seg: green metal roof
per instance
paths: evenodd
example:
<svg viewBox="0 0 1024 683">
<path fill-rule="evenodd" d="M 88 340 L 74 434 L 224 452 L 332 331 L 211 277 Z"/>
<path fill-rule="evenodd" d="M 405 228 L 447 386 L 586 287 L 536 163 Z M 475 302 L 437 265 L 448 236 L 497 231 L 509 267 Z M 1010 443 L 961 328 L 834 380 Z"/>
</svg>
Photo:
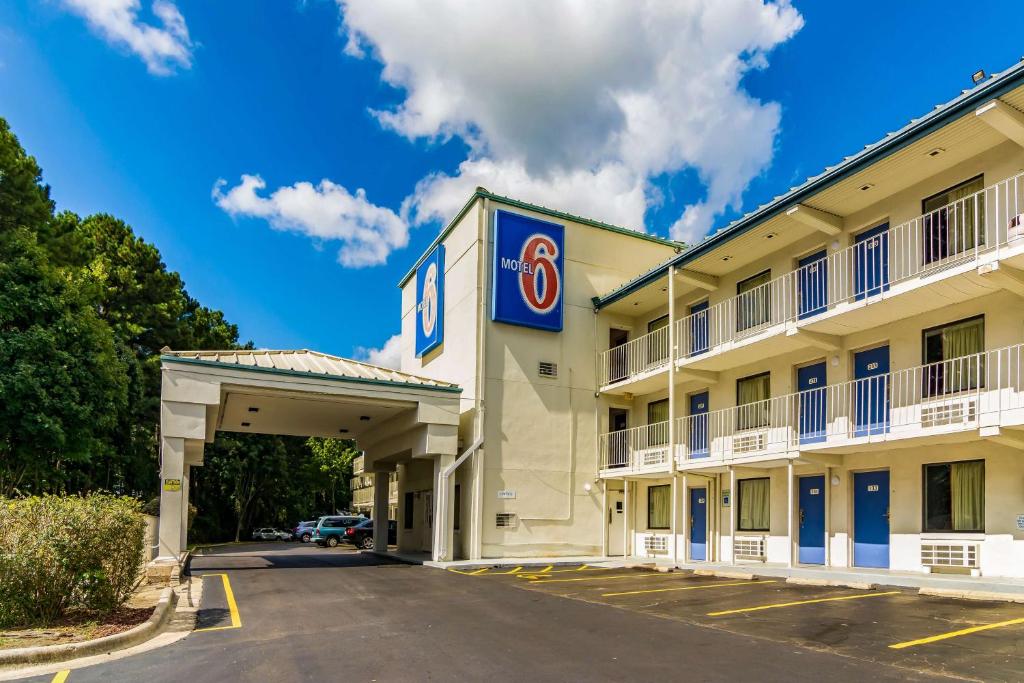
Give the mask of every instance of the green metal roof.
<svg viewBox="0 0 1024 683">
<path fill-rule="evenodd" d="M 894 153 L 954 120 L 972 111 L 985 102 L 998 97 L 1020 86 L 1024 78 L 1024 60 L 969 90 L 965 90 L 953 100 L 936 106 L 933 110 L 896 131 L 891 132 L 879 141 L 865 147 L 859 152 L 832 166 L 733 222 L 677 256 L 633 279 L 601 297 L 594 297 L 593 302 L 596 309 L 607 306 L 656 281 L 666 274 L 671 266 L 682 266 L 761 224 L 815 194 Z"/>
<path fill-rule="evenodd" d="M 484 188 L 478 187 L 456 215 L 437 236 L 409 270 L 401 279 L 397 286 L 403 287 L 434 248 L 438 244 L 444 240 L 466 213 L 477 199 L 484 198 L 494 200 L 513 207 L 528 210 L 561 220 L 568 220 L 592 227 L 680 249 L 687 247 L 683 243 L 630 229 L 579 216 L 538 205 L 492 193 Z"/>
<path fill-rule="evenodd" d="M 161 351 L 161 361 L 255 371 L 284 375 L 313 377 L 340 381 L 460 393 L 462 389 L 454 384 L 318 352 L 307 350 L 263 350 L 175 351 L 166 348 Z"/>
</svg>

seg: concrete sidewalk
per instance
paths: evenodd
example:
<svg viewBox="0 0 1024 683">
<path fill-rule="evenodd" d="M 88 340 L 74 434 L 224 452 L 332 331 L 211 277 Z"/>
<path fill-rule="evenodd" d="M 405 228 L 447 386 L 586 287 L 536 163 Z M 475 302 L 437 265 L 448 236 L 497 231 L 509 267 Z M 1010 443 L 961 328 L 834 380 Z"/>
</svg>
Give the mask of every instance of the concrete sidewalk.
<svg viewBox="0 0 1024 683">
<path fill-rule="evenodd" d="M 844 567 L 787 567 L 783 565 L 752 562 L 735 564 L 708 562 L 674 563 L 671 558 L 634 556 L 630 557 L 574 556 L 464 560 L 441 562 L 431 561 L 428 553 L 401 553 L 392 551 L 381 555 L 404 562 L 445 569 L 472 569 L 488 567 L 532 567 L 554 565 L 583 564 L 598 567 L 648 566 L 662 568 L 675 568 L 686 571 L 705 572 L 717 575 L 748 575 L 785 578 L 794 583 L 829 585 L 862 588 L 875 585 L 917 589 L 921 594 L 977 599 L 1024 602 L 1024 581 L 1015 579 L 934 573 L 930 574 Z"/>
</svg>

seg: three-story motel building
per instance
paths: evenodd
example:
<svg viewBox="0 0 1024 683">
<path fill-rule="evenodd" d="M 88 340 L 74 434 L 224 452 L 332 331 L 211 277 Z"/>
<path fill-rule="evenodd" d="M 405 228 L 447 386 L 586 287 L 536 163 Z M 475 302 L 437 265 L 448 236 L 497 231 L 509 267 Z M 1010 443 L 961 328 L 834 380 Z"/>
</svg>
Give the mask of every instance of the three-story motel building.
<svg viewBox="0 0 1024 683">
<path fill-rule="evenodd" d="M 692 246 L 687 246 L 477 190 L 402 281 L 401 385 L 444 400 L 454 416 L 430 434 L 452 434 L 442 447 L 367 447 L 364 466 L 382 486 L 395 471 L 399 550 L 431 552 L 435 560 L 567 556 L 639 556 L 687 566 L 698 563 L 876 568 L 919 572 L 949 569 L 983 576 L 1024 577 L 1024 64 L 1019 64 L 934 109 Z"/>
</svg>

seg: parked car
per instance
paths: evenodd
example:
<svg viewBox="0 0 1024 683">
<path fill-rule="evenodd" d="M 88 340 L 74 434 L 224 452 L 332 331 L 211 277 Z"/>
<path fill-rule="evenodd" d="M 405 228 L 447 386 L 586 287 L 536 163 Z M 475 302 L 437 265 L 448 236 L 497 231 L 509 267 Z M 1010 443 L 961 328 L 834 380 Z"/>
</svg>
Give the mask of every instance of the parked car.
<svg viewBox="0 0 1024 683">
<path fill-rule="evenodd" d="M 361 549 L 372 549 L 374 542 L 373 536 L 374 522 L 372 519 L 368 519 L 346 530 L 344 539 L 346 543 L 350 543 Z M 388 520 L 388 544 L 393 545 L 397 543 L 397 522 L 393 520 Z"/>
<path fill-rule="evenodd" d="M 301 541 L 303 543 L 307 543 L 311 541 L 319 520 L 311 520 L 307 521 L 300 521 L 296 527 L 292 531 L 292 539 Z"/>
<path fill-rule="evenodd" d="M 253 540 L 288 540 L 292 537 L 290 532 L 274 528 L 261 528 L 254 530 L 252 536 Z"/>
<path fill-rule="evenodd" d="M 335 547 L 341 542 L 346 530 L 367 520 L 360 516 L 325 516 L 320 519 L 313 533 L 312 540 L 320 546 Z"/>
</svg>

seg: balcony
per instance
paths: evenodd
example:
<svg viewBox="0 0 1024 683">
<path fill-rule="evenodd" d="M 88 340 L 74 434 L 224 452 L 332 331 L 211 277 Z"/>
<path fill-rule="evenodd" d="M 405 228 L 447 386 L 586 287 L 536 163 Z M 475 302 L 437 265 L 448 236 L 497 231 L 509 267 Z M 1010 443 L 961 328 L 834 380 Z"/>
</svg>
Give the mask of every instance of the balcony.
<svg viewBox="0 0 1024 683">
<path fill-rule="evenodd" d="M 1024 281 L 1005 267 L 1024 268 L 1024 174 L 1019 174 L 897 226 L 868 231 L 855 237 L 855 243 L 755 288 L 675 321 L 678 365 L 699 370 L 718 371 L 824 342 L 857 330 L 867 329 L 990 293 L 1005 287 L 1024 293 Z M 642 384 L 668 364 L 667 330 L 663 328 L 598 355 L 601 386 L 644 393 Z M 899 306 L 872 306 L 878 302 L 899 297 Z"/>
<path fill-rule="evenodd" d="M 670 470 L 669 443 L 669 422 L 665 421 L 599 435 L 599 444 L 602 475 L 614 477 L 626 474 L 665 473 Z"/>
<path fill-rule="evenodd" d="M 983 435 L 998 435 L 1000 427 L 1024 427 L 1024 343 L 991 351 L 787 395 L 699 415 L 677 418 L 676 464 L 683 469 L 791 458 L 815 451 L 838 453 L 884 448 L 968 440 Z"/>
</svg>

